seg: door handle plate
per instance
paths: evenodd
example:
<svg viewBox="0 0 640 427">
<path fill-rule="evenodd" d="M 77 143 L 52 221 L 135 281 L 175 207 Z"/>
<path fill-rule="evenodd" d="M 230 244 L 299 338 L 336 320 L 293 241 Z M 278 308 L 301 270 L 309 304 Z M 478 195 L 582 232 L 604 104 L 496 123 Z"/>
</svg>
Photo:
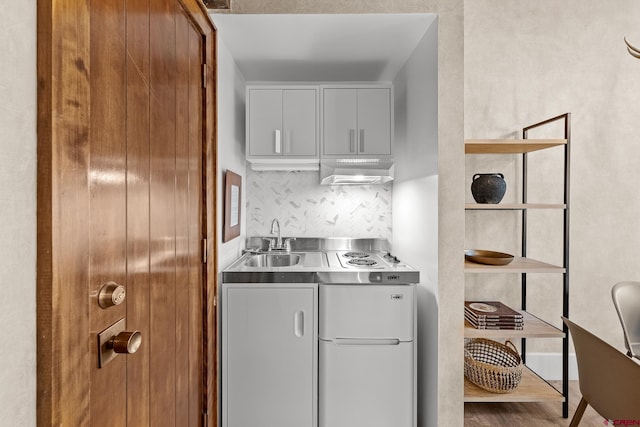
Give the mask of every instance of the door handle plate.
<svg viewBox="0 0 640 427">
<path fill-rule="evenodd" d="M 98 367 L 102 368 L 120 353 L 131 354 L 136 352 L 139 348 L 142 342 L 142 337 L 139 331 L 130 332 L 126 331 L 126 320 L 123 318 L 118 321 L 103 331 L 98 334 Z"/>
</svg>

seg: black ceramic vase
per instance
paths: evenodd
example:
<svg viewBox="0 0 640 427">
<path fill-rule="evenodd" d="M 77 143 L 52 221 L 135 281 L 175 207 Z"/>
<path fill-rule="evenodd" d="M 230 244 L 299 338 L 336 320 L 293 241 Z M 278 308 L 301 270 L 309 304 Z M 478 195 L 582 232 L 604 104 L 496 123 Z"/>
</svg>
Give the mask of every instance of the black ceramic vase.
<svg viewBox="0 0 640 427">
<path fill-rule="evenodd" d="M 496 204 L 501 201 L 506 191 L 506 183 L 503 174 L 499 173 L 488 173 L 484 174 L 474 174 L 471 189 L 473 197 L 477 203 L 488 204 Z"/>
</svg>

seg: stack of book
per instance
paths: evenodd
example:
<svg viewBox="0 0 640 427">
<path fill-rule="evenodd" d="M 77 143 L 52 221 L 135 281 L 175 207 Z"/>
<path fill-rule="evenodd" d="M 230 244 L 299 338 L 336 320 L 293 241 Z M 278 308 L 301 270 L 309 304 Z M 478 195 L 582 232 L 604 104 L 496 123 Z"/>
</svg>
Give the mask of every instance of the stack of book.
<svg viewBox="0 0 640 427">
<path fill-rule="evenodd" d="M 504 304 L 498 301 L 465 301 L 465 319 L 474 327 L 478 329 L 500 329 L 523 330 L 523 315 Z"/>
</svg>

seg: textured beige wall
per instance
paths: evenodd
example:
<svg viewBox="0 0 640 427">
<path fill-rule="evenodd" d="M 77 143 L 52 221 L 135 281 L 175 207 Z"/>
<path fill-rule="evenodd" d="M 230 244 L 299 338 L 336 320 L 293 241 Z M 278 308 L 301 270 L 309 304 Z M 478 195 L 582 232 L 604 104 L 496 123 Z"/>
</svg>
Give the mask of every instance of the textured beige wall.
<svg viewBox="0 0 640 427">
<path fill-rule="evenodd" d="M 618 347 L 623 348 L 622 334 L 610 297 L 611 286 L 619 280 L 640 280 L 637 255 L 640 251 L 640 199 L 636 190 L 640 179 L 640 101 L 640 60 L 632 58 L 626 51 L 623 36 L 640 46 L 640 2 L 633 0 L 610 2 L 583 0 L 521 2 L 508 0 L 465 0 L 465 92 L 465 138 L 515 137 L 521 127 L 566 112 L 572 112 L 570 299 L 570 317 Z M 470 247 L 489 244 L 498 249 L 518 250 L 517 242 L 503 236 L 517 230 L 518 224 L 513 214 L 467 213 L 466 244 Z M 533 309 L 560 325 L 562 281 L 552 275 L 533 275 L 529 293 Z M 533 255 L 561 263 L 559 231 L 560 215 L 536 213 L 532 244 Z M 530 164 L 534 173 L 533 191 L 538 199 L 561 201 L 561 194 L 554 190 L 560 178 L 558 160 L 541 154 L 538 158 L 531 157 Z M 484 158 L 466 162 L 465 187 L 467 200 L 472 201 L 469 186 L 474 172 L 505 172 L 509 187 L 505 200 L 514 200 L 519 194 L 515 184 L 521 173 L 514 159 L 500 161 Z M 468 279 L 467 296 L 501 298 L 518 304 L 519 292 L 509 275 Z M 561 351 L 557 344 L 538 339 L 530 348 L 534 351 Z"/>
<path fill-rule="evenodd" d="M 0 333 L 6 345 L 0 346 L 0 425 L 27 426 L 35 425 L 36 393 L 36 303 L 35 299 L 36 219 L 36 6 L 36 0 L 27 0 L 16 2 L 3 2 L 0 14 L 0 121 L 0 237 L 0 286 L 3 296 L 0 300 Z"/>
<path fill-rule="evenodd" d="M 438 426 L 463 426 L 463 378 L 461 369 L 463 364 L 462 304 L 463 298 L 463 275 L 461 257 L 464 241 L 464 219 L 463 204 L 464 200 L 463 107 L 463 0 L 323 0 L 231 0 L 232 13 L 435 13 L 439 15 L 438 48 L 438 134 L 439 246 L 438 280 L 440 316 L 438 375 Z"/>
</svg>

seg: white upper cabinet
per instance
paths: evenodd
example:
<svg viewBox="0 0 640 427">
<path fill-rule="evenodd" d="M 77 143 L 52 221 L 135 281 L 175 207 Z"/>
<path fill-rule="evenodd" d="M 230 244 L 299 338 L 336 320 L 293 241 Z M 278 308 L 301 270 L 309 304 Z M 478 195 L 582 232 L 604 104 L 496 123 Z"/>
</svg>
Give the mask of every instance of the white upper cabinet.
<svg viewBox="0 0 640 427">
<path fill-rule="evenodd" d="M 283 159 L 318 158 L 318 91 L 317 86 L 303 87 L 299 86 L 291 87 L 256 87 L 248 86 L 246 95 L 247 129 L 246 141 L 247 151 L 247 159 L 251 161 L 257 159 Z"/>
<path fill-rule="evenodd" d="M 393 127 L 392 90 L 390 86 L 326 87 L 322 87 L 323 152 L 323 156 L 345 156 L 349 157 L 358 156 L 392 156 L 393 134 Z"/>
</svg>

